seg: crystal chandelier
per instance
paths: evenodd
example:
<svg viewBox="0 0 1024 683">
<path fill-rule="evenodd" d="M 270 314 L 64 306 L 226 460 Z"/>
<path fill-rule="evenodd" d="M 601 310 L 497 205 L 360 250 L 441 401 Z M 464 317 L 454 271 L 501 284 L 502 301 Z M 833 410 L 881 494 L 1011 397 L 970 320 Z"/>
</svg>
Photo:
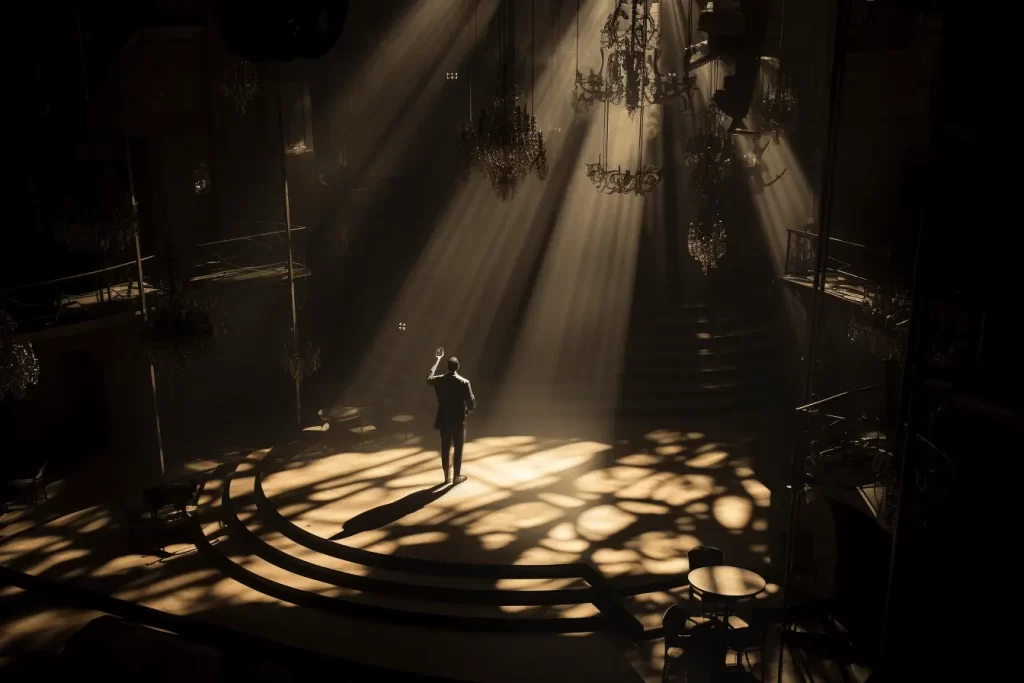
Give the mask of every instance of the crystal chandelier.
<svg viewBox="0 0 1024 683">
<path fill-rule="evenodd" d="M 196 168 L 192 171 L 192 183 L 196 195 L 206 195 L 210 193 L 211 187 L 211 177 L 206 162 L 200 162 Z"/>
<path fill-rule="evenodd" d="M 545 145 L 542 132 L 538 129 L 535 117 L 525 111 L 521 105 L 518 88 L 513 88 L 511 93 L 494 97 L 491 106 L 482 110 L 475 129 L 467 124 L 463 126 L 459 136 L 460 157 L 463 161 L 463 174 L 470 169 L 477 170 L 489 180 L 497 196 L 503 200 L 511 199 L 519 185 L 532 170 L 540 180 L 545 179 L 548 170 Z"/>
<path fill-rule="evenodd" d="M 661 170 L 651 166 L 644 167 L 641 171 L 634 173 L 630 170 L 622 171 L 621 166 L 615 169 L 607 169 L 599 156 L 597 163 L 586 164 L 587 170 L 586 175 L 599 191 L 605 194 L 633 194 L 643 196 L 652 192 L 661 179 Z"/>
<path fill-rule="evenodd" d="M 704 116 L 701 129 L 685 142 L 683 158 L 684 164 L 690 170 L 689 185 L 700 196 L 704 196 L 716 190 L 726 179 L 733 162 L 733 143 L 730 135 L 720 121 L 718 109 L 711 105 Z"/>
<path fill-rule="evenodd" d="M 39 362 L 31 343 L 14 342 L 14 332 L 17 326 L 12 316 L 5 311 L 0 311 L 0 401 L 9 393 L 16 398 L 23 398 L 28 386 L 38 384 L 40 375 Z"/>
<path fill-rule="evenodd" d="M 662 74 L 658 65 L 660 54 L 659 48 L 660 29 L 649 9 L 649 3 L 644 0 L 631 0 L 631 12 L 627 12 L 620 0 L 614 0 L 615 6 L 601 30 L 601 64 L 597 70 L 591 69 L 585 76 L 579 69 L 577 44 L 577 68 L 571 103 L 576 113 L 580 114 L 596 102 L 618 105 L 624 101 L 631 117 L 641 105 L 642 100 L 649 104 L 655 104 L 692 92 L 696 78 L 686 75 L 679 77 L 673 72 Z"/>
<path fill-rule="evenodd" d="M 544 139 L 532 111 L 527 111 L 520 88 L 513 83 L 512 73 L 515 62 L 515 40 L 512 28 L 514 24 L 510 4 L 505 1 L 499 14 L 499 72 L 497 92 L 490 105 L 482 110 L 475 125 L 467 123 L 460 126 L 457 140 L 460 174 L 464 179 L 473 171 L 479 172 L 489 180 L 498 198 L 502 200 L 510 200 L 526 176 L 532 172 L 542 181 L 546 178 L 548 167 Z M 470 81 L 470 97 L 472 103 L 472 75 Z"/>
<path fill-rule="evenodd" d="M 690 221 L 687 242 L 689 254 L 700 264 L 703 274 L 707 275 L 709 270 L 717 268 L 726 251 L 726 233 L 723 220 L 715 214 L 710 220 L 699 218 Z"/>
<path fill-rule="evenodd" d="M 882 293 L 867 293 L 859 309 L 851 319 L 848 328 L 848 334 L 851 341 L 859 345 L 877 358 L 884 361 L 896 361 L 901 365 L 905 355 L 907 343 L 907 322 L 910 316 L 910 298 L 905 296 L 892 296 Z"/>
<path fill-rule="evenodd" d="M 791 132 L 796 115 L 798 100 L 792 90 L 782 85 L 783 80 L 780 76 L 779 84 L 775 85 L 763 80 L 761 91 L 751 107 L 751 113 L 756 124 L 762 132 L 771 134 L 773 140 L 778 143 L 782 134 Z"/>
<path fill-rule="evenodd" d="M 259 92 L 259 82 L 256 70 L 251 63 L 233 56 L 225 68 L 225 76 L 224 81 L 221 85 L 221 91 L 224 97 L 231 100 L 240 114 L 246 114 L 248 105 L 254 100 Z"/>
</svg>

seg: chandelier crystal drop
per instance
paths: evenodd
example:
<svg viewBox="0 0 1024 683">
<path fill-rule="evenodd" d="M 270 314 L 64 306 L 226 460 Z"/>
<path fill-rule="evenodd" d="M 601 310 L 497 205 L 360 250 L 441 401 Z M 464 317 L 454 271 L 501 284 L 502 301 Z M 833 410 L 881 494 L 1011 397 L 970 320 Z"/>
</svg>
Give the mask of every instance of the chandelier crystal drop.
<svg viewBox="0 0 1024 683">
<path fill-rule="evenodd" d="M 726 251 L 726 233 L 723 220 L 716 216 L 710 220 L 698 219 L 691 220 L 688 231 L 687 242 L 689 254 L 700 264 L 703 274 L 707 275 L 709 270 L 717 268 Z"/>
</svg>

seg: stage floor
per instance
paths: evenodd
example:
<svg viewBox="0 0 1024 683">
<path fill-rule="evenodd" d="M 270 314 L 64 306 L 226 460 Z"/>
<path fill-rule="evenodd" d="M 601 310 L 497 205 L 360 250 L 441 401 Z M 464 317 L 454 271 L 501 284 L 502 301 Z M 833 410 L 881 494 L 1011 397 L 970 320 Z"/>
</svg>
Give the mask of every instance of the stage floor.
<svg viewBox="0 0 1024 683">
<path fill-rule="evenodd" d="M 575 439 L 514 435 L 473 439 L 466 444 L 463 471 L 469 480 L 456 486 L 445 486 L 434 435 L 366 444 L 335 452 L 326 444 L 313 444 L 295 453 L 269 454 L 260 460 L 261 482 L 267 501 L 287 522 L 322 538 L 383 555 L 447 562 L 529 565 L 590 562 L 615 583 L 635 585 L 656 577 L 684 577 L 688 569 L 687 551 L 700 544 L 728 549 L 730 563 L 759 570 L 770 570 L 770 490 L 759 481 L 742 447 L 719 441 L 701 432 L 657 430 L 643 434 L 637 442 L 625 440 L 613 444 Z"/>
<path fill-rule="evenodd" d="M 770 602 L 779 590 L 773 558 L 778 538 L 769 488 L 757 477 L 763 442 L 750 433 L 703 421 L 685 428 L 617 429 L 614 438 L 587 439 L 585 434 L 488 433 L 467 442 L 463 470 L 469 480 L 457 486 L 443 486 L 436 434 L 370 433 L 373 438 L 311 430 L 292 442 L 245 453 L 222 462 L 193 463 L 204 486 L 197 514 L 202 533 L 199 540 L 175 539 L 158 556 L 130 544 L 119 505 L 94 506 L 34 526 L 0 543 L 0 563 L 17 570 L 75 584 L 177 614 L 185 614 L 361 661 L 471 680 L 636 680 L 636 672 L 656 676 L 663 646 L 652 640 L 668 605 L 688 600 L 686 551 L 699 544 L 723 548 L 728 563 L 760 571 L 770 583 L 762 598 Z M 37 618 L 10 631 L 11 637 L 42 624 Z M 453 659 L 442 653 L 456 650 L 480 655 Z M 340 640 L 329 635 L 340 629 L 351 636 Z M 623 643 L 648 641 L 640 649 Z M 516 654 L 526 646 L 532 657 Z"/>
</svg>

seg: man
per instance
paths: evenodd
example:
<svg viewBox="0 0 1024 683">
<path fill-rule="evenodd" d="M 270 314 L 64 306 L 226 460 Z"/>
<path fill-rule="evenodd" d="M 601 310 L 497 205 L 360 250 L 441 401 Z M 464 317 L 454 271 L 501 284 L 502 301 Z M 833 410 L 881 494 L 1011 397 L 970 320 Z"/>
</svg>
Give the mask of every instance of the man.
<svg viewBox="0 0 1024 683">
<path fill-rule="evenodd" d="M 444 470 L 445 484 L 450 483 L 449 470 L 449 450 L 454 445 L 454 484 L 463 483 L 467 479 L 461 472 L 462 457 L 466 431 L 466 416 L 476 408 L 476 400 L 472 390 L 470 381 L 457 373 L 459 362 L 457 358 L 453 356 L 447 360 L 447 373 L 440 375 L 435 374 L 444 352 L 442 347 L 436 350 L 436 360 L 427 377 L 427 383 L 434 387 L 438 403 L 434 427 L 440 431 L 442 465 Z"/>
</svg>

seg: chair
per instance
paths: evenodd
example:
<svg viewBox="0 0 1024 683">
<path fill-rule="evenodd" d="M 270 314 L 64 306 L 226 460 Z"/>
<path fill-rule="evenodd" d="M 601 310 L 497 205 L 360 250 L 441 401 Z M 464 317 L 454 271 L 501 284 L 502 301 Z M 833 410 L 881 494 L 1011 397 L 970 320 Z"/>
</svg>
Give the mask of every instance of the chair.
<svg viewBox="0 0 1024 683">
<path fill-rule="evenodd" d="M 677 604 L 669 607 L 663 616 L 662 627 L 665 644 L 662 679 L 663 683 L 667 683 L 672 670 L 678 666 L 689 676 L 690 670 L 697 667 L 709 670 L 717 654 L 722 653 L 720 648 L 713 647 L 715 643 L 720 643 L 714 630 L 710 628 L 708 623 L 696 624 L 688 628 L 691 619 L 687 605 Z M 687 663 L 683 662 L 683 655 L 687 655 Z"/>
<path fill-rule="evenodd" d="M 690 571 L 701 568 L 711 566 L 721 565 L 725 563 L 724 551 L 718 548 L 710 546 L 697 546 L 688 551 L 688 558 Z M 710 614 L 714 617 L 715 613 L 713 608 L 709 609 L 704 597 L 702 593 L 691 587 L 691 596 L 702 603 L 701 610 L 701 616 L 706 617 Z"/>
<path fill-rule="evenodd" d="M 6 481 L 6 487 L 11 494 L 16 490 L 28 493 L 32 506 L 37 505 L 41 498 L 45 503 L 48 499 L 47 489 L 45 481 L 47 462 L 45 461 L 40 464 L 11 472 L 11 478 Z"/>
<path fill-rule="evenodd" d="M 750 652 L 755 651 L 760 651 L 760 680 L 765 680 L 766 662 L 766 653 L 767 628 L 763 629 L 759 626 L 750 626 L 741 628 L 728 630 L 725 642 L 726 650 L 736 652 L 740 665 L 744 659 L 752 672 L 753 666 L 750 660 Z"/>
</svg>

